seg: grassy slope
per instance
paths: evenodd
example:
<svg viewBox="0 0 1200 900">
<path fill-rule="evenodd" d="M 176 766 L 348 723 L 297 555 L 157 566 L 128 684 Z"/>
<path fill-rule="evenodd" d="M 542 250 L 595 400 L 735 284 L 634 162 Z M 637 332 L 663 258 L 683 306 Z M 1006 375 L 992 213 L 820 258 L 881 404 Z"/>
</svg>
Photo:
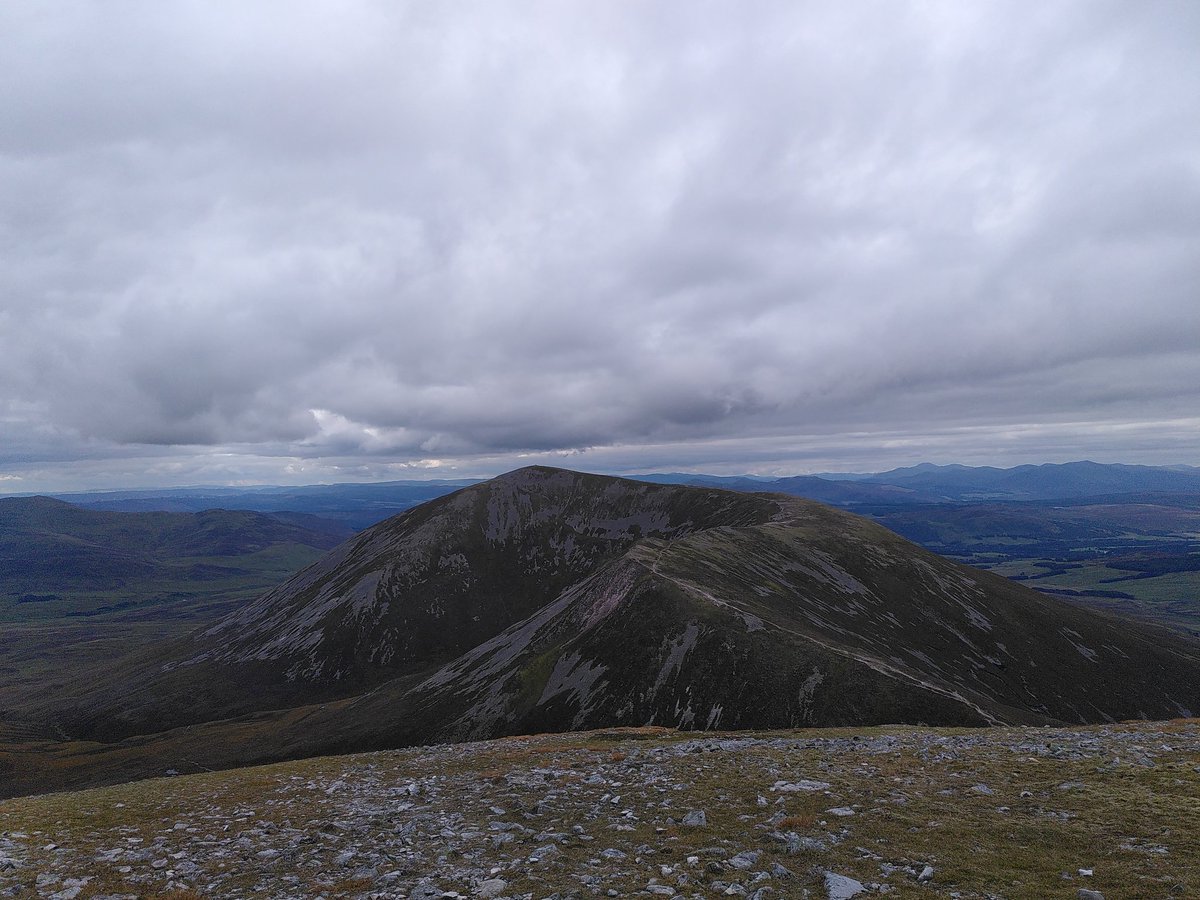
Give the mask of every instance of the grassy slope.
<svg viewBox="0 0 1200 900">
<path fill-rule="evenodd" d="M 365 897 L 382 886 L 371 877 L 352 878 L 332 860 L 343 849 L 368 847 L 415 828 L 417 852 L 399 868 L 401 893 L 420 876 L 436 876 L 442 887 L 470 894 L 473 885 L 452 881 L 453 873 L 499 867 L 511 895 L 578 889 L 575 872 L 597 871 L 622 897 L 644 888 L 650 877 L 672 884 L 681 872 L 693 879 L 683 893 L 708 892 L 706 881 L 748 879 L 718 862 L 746 848 L 764 851 L 758 870 L 779 862 L 795 873 L 791 879 L 770 881 L 783 896 L 821 895 L 821 872 L 831 870 L 868 882 L 882 880 L 881 864 L 935 867 L 935 878 L 926 886 L 901 873 L 887 877 L 894 895 L 1027 898 L 1074 897 L 1078 887 L 1094 888 L 1107 898 L 1200 897 L 1200 720 L 1073 729 L 916 729 L 895 727 L 761 733 L 764 742 L 720 747 L 720 735 L 695 736 L 655 728 L 507 739 L 450 748 L 428 748 L 316 759 L 0 802 L 0 816 L 24 856 L 20 869 L 0 875 L 0 887 L 32 881 L 37 872 L 52 869 L 92 877 L 81 897 L 108 892 L 165 898 L 166 876 L 145 860 L 126 872 L 94 855 L 115 846 L 155 846 L 154 858 L 174 852 L 201 865 L 202 874 L 185 880 L 194 890 L 174 896 L 277 896 L 286 875 L 299 875 L 328 897 Z M 546 839 L 522 834 L 516 844 L 493 848 L 488 827 L 496 803 L 534 831 L 567 832 L 552 863 L 530 866 L 525 857 Z M 781 794 L 770 791 L 776 779 L 818 778 L 832 785 L 826 792 Z M 790 854 L 767 836 L 772 829 L 822 841 L 829 847 Z M 218 863 L 205 858 L 226 837 L 246 845 Z M 708 824 L 690 829 L 675 824 L 687 809 L 706 809 Z M 423 785 L 415 804 L 387 798 L 414 780 Z M 628 857 L 616 864 L 598 860 L 602 848 L 620 849 Z M 256 854 L 264 847 L 286 851 L 279 860 L 265 861 Z M 596 837 L 591 844 L 568 832 L 575 823 Z M 828 809 L 853 807 L 854 817 L 838 818 Z M 702 752 L 671 752 L 684 740 Z M 450 820 L 453 833 L 438 832 Z"/>
</svg>

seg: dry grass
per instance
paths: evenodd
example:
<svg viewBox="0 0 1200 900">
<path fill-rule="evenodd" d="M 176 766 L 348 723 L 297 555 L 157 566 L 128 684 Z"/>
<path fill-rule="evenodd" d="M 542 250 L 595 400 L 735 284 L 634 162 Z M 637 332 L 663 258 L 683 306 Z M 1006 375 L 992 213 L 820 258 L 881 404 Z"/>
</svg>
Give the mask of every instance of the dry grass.
<svg viewBox="0 0 1200 900">
<path fill-rule="evenodd" d="M 816 819 L 815 815 L 810 814 L 808 815 L 792 815 L 784 817 L 778 824 L 779 828 L 784 831 L 791 830 L 804 830 L 812 828 L 816 823 Z"/>
<path fill-rule="evenodd" d="M 1014 749 L 1064 741 L 1039 729 L 972 730 L 852 729 L 763 735 L 779 741 L 734 751 L 690 753 L 653 752 L 697 737 L 658 730 L 650 736 L 615 732 L 503 740 L 444 751 L 411 750 L 318 759 L 0 802 L 4 830 L 30 833 L 31 872 L 50 859 L 37 848 L 52 840 L 85 854 L 111 844 L 115 833 L 151 841 L 178 820 L 196 821 L 196 810 L 205 810 L 214 823 L 248 818 L 281 826 L 336 819 L 342 799 L 299 787 L 309 780 L 380 778 L 386 784 L 441 775 L 442 793 L 423 800 L 487 831 L 488 805 L 500 804 L 538 829 L 563 830 L 580 821 L 597 839 L 592 845 L 568 839 L 556 864 L 528 874 L 523 861 L 534 846 L 526 837 L 500 854 L 486 846 L 484 859 L 505 867 L 512 894 L 578 888 L 570 872 L 585 871 L 602 847 L 622 848 L 631 861 L 603 883 L 625 895 L 642 889 L 661 863 L 678 867 L 690 853 L 713 859 L 712 847 L 764 850 L 763 869 L 778 861 L 797 874 L 791 886 L 820 892 L 819 870 L 831 869 L 869 883 L 882 880 L 881 864 L 935 866 L 935 882 L 922 887 L 900 874 L 889 879 L 894 895 L 1026 898 L 1071 897 L 1084 885 L 1114 898 L 1200 898 L 1200 722 L 1184 721 L 1080 730 L 1082 739 L 1099 741 L 1101 751 L 1075 760 Z M 153 893 L 124 883 L 111 867 L 95 866 L 87 893 Z M 772 830 L 824 841 L 827 849 L 790 854 L 766 836 Z M 327 896 L 362 897 L 373 889 L 370 879 L 346 878 L 321 886 Z M 829 792 L 780 794 L 769 790 L 776 779 L 828 780 Z M 254 875 L 226 878 L 213 896 L 251 896 Z M 1153 766 L 1113 757 L 1132 745 L 1154 752 Z M 688 809 L 705 809 L 709 821 L 700 828 L 678 824 Z M 822 740 L 857 735 L 864 743 L 831 751 Z M 621 793 L 618 805 L 600 802 L 606 793 Z M 592 786 L 583 776 L 601 773 L 606 782 Z M 841 818 L 828 810 L 852 807 L 855 815 Z M 611 823 L 627 821 L 632 830 L 613 831 Z M 198 893 L 158 894 L 182 900 Z M 1096 870 L 1088 879 L 1078 875 L 1082 867 Z M 437 856 L 436 835 L 425 849 Z M 441 851 L 454 863 L 459 850 Z"/>
</svg>

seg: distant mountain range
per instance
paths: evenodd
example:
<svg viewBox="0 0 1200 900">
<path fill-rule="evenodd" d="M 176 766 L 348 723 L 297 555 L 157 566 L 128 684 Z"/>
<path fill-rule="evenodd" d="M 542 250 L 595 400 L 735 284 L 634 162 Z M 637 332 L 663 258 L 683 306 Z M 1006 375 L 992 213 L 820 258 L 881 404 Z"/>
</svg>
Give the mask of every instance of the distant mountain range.
<svg viewBox="0 0 1200 900">
<path fill-rule="evenodd" d="M 676 473 L 625 476 L 650 483 L 711 486 L 730 490 L 780 492 L 848 508 L 947 503 L 1046 501 L 1161 494 L 1200 495 L 1200 468 L 1183 466 L 1162 467 L 1077 462 L 1000 468 L 926 464 L 871 474 L 833 473 L 777 478 Z M 435 498 L 477 483 L 479 479 L 440 480 L 245 488 L 199 487 L 152 490 L 55 494 L 57 498 L 85 508 L 108 511 L 161 511 L 194 512 L 214 508 L 250 510 L 271 513 L 288 510 L 334 520 L 358 530 Z"/>
<path fill-rule="evenodd" d="M 1097 463 L 1084 461 L 1062 464 L 1025 465 L 1009 469 L 927 464 L 872 474 L 827 474 L 773 479 L 674 474 L 635 476 L 641 480 L 680 484 L 700 484 L 747 491 L 777 491 L 844 506 L 922 504 L 944 502 L 1075 500 L 1089 498 L 1166 493 L 1200 495 L 1200 467 L 1160 467 Z"/>
<path fill-rule="evenodd" d="M 354 533 L 338 523 L 294 513 L 271 515 L 252 512 L 209 509 L 198 513 L 153 512 L 129 514 L 84 509 L 54 498 L 0 498 L 0 598 L 22 594 L 45 599 L 60 592 L 132 589 L 134 584 L 154 578 L 169 579 L 177 586 L 188 579 L 211 580 L 231 560 L 289 545 L 327 551 Z"/>
<path fill-rule="evenodd" d="M 168 644 L 146 648 L 83 683 L 62 683 L 9 715 L 49 723 L 80 743 L 44 775 L 43 783 L 87 783 L 158 772 L 185 737 L 189 764 L 213 768 L 287 756 L 523 733 L 654 723 L 690 728 L 737 728 L 911 722 L 942 724 L 1087 722 L 1189 715 L 1200 708 L 1200 644 L 1183 636 L 1090 612 L 923 550 L 870 520 L 803 499 L 627 480 L 533 466 L 460 490 L 365 530 L 286 582 L 211 626 Z"/>
<path fill-rule="evenodd" d="M 244 511 L 114 513 L 83 509 L 55 499 L 37 498 L 0 498 L 0 741 L 5 733 L 4 709 L 20 695 L 45 693 L 54 678 L 84 678 L 87 665 L 118 656 L 167 635 L 176 635 L 234 609 L 318 558 L 355 532 L 342 524 L 297 513 L 266 514 Z"/>
<path fill-rule="evenodd" d="M 54 494 L 54 498 L 85 508 L 102 511 L 152 511 L 197 512 L 215 508 L 273 513 L 283 511 L 303 513 L 340 522 L 358 530 L 432 499 L 476 482 L 480 479 L 458 479 L 309 485 L 296 487 L 264 486 L 245 488 L 207 487 L 168 488 L 152 490 L 88 492 Z"/>
</svg>

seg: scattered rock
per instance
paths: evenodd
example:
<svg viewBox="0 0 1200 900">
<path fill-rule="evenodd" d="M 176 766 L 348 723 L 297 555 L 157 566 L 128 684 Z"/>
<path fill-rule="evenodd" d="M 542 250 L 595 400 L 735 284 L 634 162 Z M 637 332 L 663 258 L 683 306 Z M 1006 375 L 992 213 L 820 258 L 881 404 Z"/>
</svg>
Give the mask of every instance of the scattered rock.
<svg viewBox="0 0 1200 900">
<path fill-rule="evenodd" d="M 925 861 L 911 862 L 917 848 L 875 842 L 878 812 L 904 798 L 909 816 L 936 795 L 936 788 L 954 784 L 954 795 L 972 794 L 972 780 L 986 776 L 998 795 L 1015 795 L 1022 783 L 991 762 L 1045 758 L 1084 761 L 1034 787 L 1042 804 L 1079 771 L 1104 771 L 1114 757 L 1135 742 L 1165 770 L 1180 767 L 1187 778 L 1200 747 L 1200 726 L 1172 733 L 1173 757 L 1129 726 L 1070 729 L 1003 729 L 946 735 L 910 730 L 862 737 L 776 736 L 626 743 L 619 750 L 570 749 L 501 755 L 491 743 L 437 746 L 350 757 L 275 771 L 263 792 L 209 800 L 167 785 L 160 812 L 127 811 L 112 820 L 36 827 L 6 816 L 7 832 L 0 831 L 0 896 L 81 899 L 97 889 L 79 876 L 105 871 L 105 900 L 126 900 L 192 890 L 204 896 L 283 898 L 334 894 L 339 881 L 362 881 L 362 899 L 461 900 L 584 900 L 592 896 L 730 897 L 754 900 L 920 893 L 926 896 L 953 896 Z M 1190 837 L 1160 821 L 1148 829 L 1130 819 L 1112 843 L 1155 867 L 1169 851 L 1183 859 L 1196 845 Z M 1060 886 L 1073 898 L 1096 900 L 1100 892 L 1075 889 L 1095 870 L 1071 867 Z M 878 879 L 865 884 L 837 871 L 851 859 L 879 869 Z M 1008 816 L 1063 819 L 1069 814 L 1022 801 Z M 785 779 L 793 771 L 838 773 L 836 792 L 828 781 Z M 995 803 L 975 802 L 971 815 L 996 816 Z M 895 768 L 898 749 L 917 766 Z M 1142 769 L 1124 768 L 1119 777 L 1140 778 Z"/>
</svg>

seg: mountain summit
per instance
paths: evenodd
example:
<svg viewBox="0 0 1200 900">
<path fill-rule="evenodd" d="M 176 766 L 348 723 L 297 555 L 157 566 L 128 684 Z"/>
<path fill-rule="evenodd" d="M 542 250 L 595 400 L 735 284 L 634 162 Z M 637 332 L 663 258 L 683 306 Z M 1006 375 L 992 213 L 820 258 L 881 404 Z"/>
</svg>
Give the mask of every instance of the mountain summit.
<svg viewBox="0 0 1200 900">
<path fill-rule="evenodd" d="M 653 724 L 701 729 L 919 722 L 941 724 L 1088 722 L 1187 715 L 1200 708 L 1200 646 L 1183 637 L 1079 609 L 1004 579 L 937 557 L 866 519 L 796 497 L 653 484 L 535 466 L 460 490 L 369 528 L 293 578 L 207 630 L 129 663 L 106 684 L 57 707 L 58 723 L 72 735 L 108 741 L 251 713 L 278 717 L 278 730 L 260 727 L 253 757 L 619 725 Z M 230 764 L 225 750 L 207 763 Z"/>
</svg>

